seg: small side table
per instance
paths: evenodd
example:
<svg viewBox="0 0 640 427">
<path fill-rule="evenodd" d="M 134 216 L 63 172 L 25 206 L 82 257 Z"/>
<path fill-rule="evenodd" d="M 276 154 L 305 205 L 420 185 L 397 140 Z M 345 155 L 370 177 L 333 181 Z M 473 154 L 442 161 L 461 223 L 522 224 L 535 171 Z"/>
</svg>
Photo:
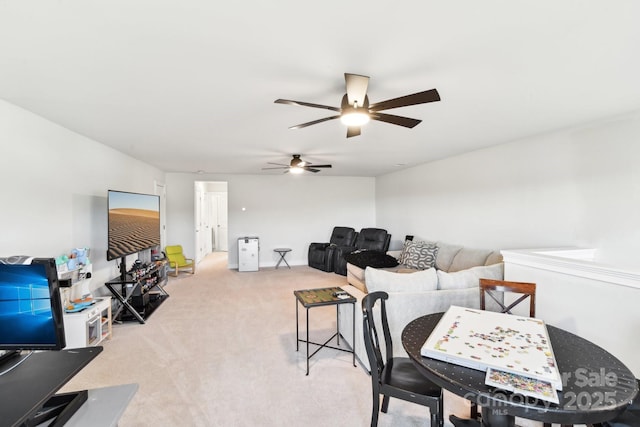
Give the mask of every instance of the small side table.
<svg viewBox="0 0 640 427">
<path fill-rule="evenodd" d="M 282 261 L 284 261 L 288 268 L 291 268 L 287 261 L 286 262 L 285 255 L 292 250 L 289 248 L 277 248 L 273 251 L 276 252 L 280 255 L 280 258 L 277 263 L 275 267 L 275 269 L 277 269 Z"/>
<path fill-rule="evenodd" d="M 338 305 L 346 303 L 352 304 L 353 320 L 353 336 L 355 337 L 355 308 L 356 298 L 349 294 L 344 299 L 333 295 L 337 292 L 344 292 L 340 287 L 333 287 L 331 288 L 324 288 L 293 291 L 296 298 L 296 351 L 299 351 L 299 342 L 306 342 L 306 353 L 307 357 L 306 364 L 306 375 L 309 376 L 309 359 L 324 347 L 351 353 L 353 365 L 355 368 L 355 339 L 354 344 L 351 350 L 327 345 L 333 338 L 337 338 L 337 345 L 340 345 L 339 316 Z M 336 305 L 336 314 L 337 328 L 336 333 L 322 344 L 309 341 L 309 308 L 333 305 Z M 306 340 L 299 338 L 298 303 L 305 307 L 306 311 Z M 311 354 L 309 352 L 309 343 L 319 347 Z"/>
</svg>

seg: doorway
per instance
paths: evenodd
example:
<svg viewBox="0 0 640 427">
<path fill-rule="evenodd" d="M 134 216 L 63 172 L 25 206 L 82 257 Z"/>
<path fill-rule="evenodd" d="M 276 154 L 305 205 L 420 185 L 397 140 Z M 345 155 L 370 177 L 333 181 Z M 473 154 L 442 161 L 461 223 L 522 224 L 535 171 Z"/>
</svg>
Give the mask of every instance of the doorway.
<svg viewBox="0 0 640 427">
<path fill-rule="evenodd" d="M 196 242 L 197 247 L 196 262 L 198 262 L 211 252 L 228 252 L 228 199 L 227 182 L 211 181 L 196 181 L 195 184 Z"/>
</svg>

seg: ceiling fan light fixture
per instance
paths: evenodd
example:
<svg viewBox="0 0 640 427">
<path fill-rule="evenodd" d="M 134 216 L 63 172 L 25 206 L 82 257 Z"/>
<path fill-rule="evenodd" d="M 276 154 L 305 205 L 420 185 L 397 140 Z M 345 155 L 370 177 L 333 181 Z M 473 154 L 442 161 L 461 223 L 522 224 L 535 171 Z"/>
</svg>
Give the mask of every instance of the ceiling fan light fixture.
<svg viewBox="0 0 640 427">
<path fill-rule="evenodd" d="M 342 113 L 340 119 L 343 124 L 350 127 L 359 127 L 366 124 L 370 121 L 370 117 L 368 113 L 363 109 L 352 108 Z"/>
<path fill-rule="evenodd" d="M 356 100 L 352 106 L 344 106 L 344 103 L 340 119 L 343 124 L 349 127 L 359 127 L 366 124 L 370 121 L 370 117 L 367 109 L 363 108 L 359 108 L 359 104 Z"/>
<path fill-rule="evenodd" d="M 297 166 L 293 167 L 290 167 L 289 172 L 292 174 L 302 174 L 304 171 L 303 167 Z"/>
</svg>

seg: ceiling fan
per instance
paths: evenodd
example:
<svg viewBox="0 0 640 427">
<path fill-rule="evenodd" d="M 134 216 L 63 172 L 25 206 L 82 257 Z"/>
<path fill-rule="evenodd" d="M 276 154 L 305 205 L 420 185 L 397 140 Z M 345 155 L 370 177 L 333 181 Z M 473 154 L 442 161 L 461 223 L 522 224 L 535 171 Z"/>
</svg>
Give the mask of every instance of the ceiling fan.
<svg viewBox="0 0 640 427">
<path fill-rule="evenodd" d="M 433 89 L 375 103 L 369 104 L 367 92 L 369 77 L 355 74 L 345 73 L 346 94 L 342 97 L 341 108 L 312 103 L 282 99 L 277 99 L 274 103 L 297 105 L 325 109 L 337 112 L 340 114 L 289 127 L 289 129 L 297 129 L 331 120 L 340 118 L 343 123 L 348 126 L 347 138 L 361 135 L 361 126 L 372 120 L 376 120 L 410 128 L 414 127 L 422 121 L 420 120 L 382 113 L 380 111 L 407 106 L 440 101 L 440 97 L 437 90 Z"/>
<path fill-rule="evenodd" d="M 301 155 L 297 154 L 294 154 L 291 161 L 289 165 L 282 164 L 276 163 L 268 162 L 268 164 L 277 165 L 277 167 L 272 167 L 262 168 L 262 170 L 285 169 L 284 173 L 289 173 L 298 174 L 306 171 L 316 173 L 321 171 L 317 168 L 330 168 L 333 166 L 329 164 L 321 165 L 316 165 L 305 161 L 301 159 Z"/>
</svg>

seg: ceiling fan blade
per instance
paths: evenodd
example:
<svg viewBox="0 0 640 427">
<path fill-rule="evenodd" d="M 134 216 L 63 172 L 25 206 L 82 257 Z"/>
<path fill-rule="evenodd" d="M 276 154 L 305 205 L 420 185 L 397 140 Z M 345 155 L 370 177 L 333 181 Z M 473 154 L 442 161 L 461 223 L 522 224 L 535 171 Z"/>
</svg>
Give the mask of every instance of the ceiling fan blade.
<svg viewBox="0 0 640 427">
<path fill-rule="evenodd" d="M 340 117 L 339 115 L 335 115 L 337 116 L 332 116 L 320 119 L 305 123 L 289 127 L 289 129 L 298 129 L 320 123 L 330 120 L 336 119 Z"/>
<path fill-rule="evenodd" d="M 308 164 L 308 165 L 304 167 L 321 168 L 330 168 L 333 166 L 329 164 L 322 165 Z"/>
<path fill-rule="evenodd" d="M 349 105 L 354 107 L 354 102 L 358 101 L 357 104 L 360 108 L 364 105 L 368 87 L 369 77 L 355 74 L 345 73 L 345 79 L 346 91 Z"/>
<path fill-rule="evenodd" d="M 315 169 L 306 167 L 303 169 L 310 172 L 317 173 L 321 171 L 319 169 Z"/>
<path fill-rule="evenodd" d="M 271 162 L 267 162 L 267 164 L 275 165 L 280 166 L 289 167 L 289 165 L 282 164 L 278 163 Z"/>
<path fill-rule="evenodd" d="M 267 170 L 284 169 L 288 169 L 289 167 L 290 166 L 286 166 L 284 167 L 272 167 L 262 168 L 262 170 Z"/>
<path fill-rule="evenodd" d="M 381 113 L 371 114 L 371 119 L 402 126 L 409 128 L 412 128 L 421 123 L 421 120 L 414 119 L 410 118 L 387 114 Z"/>
<path fill-rule="evenodd" d="M 361 129 L 360 127 L 356 127 L 350 126 L 349 128 L 348 126 L 347 137 L 347 138 L 351 137 L 358 136 L 361 134 Z"/>
<path fill-rule="evenodd" d="M 340 108 L 318 104 L 310 103 L 306 102 L 289 100 L 283 99 L 278 99 L 274 101 L 274 103 L 305 106 L 316 108 L 326 109 L 328 110 L 340 112 L 341 110 Z"/>
<path fill-rule="evenodd" d="M 373 112 L 419 104 L 431 102 L 440 101 L 440 97 L 436 89 L 429 90 L 388 100 L 372 104 L 369 106 L 369 110 Z"/>
</svg>

